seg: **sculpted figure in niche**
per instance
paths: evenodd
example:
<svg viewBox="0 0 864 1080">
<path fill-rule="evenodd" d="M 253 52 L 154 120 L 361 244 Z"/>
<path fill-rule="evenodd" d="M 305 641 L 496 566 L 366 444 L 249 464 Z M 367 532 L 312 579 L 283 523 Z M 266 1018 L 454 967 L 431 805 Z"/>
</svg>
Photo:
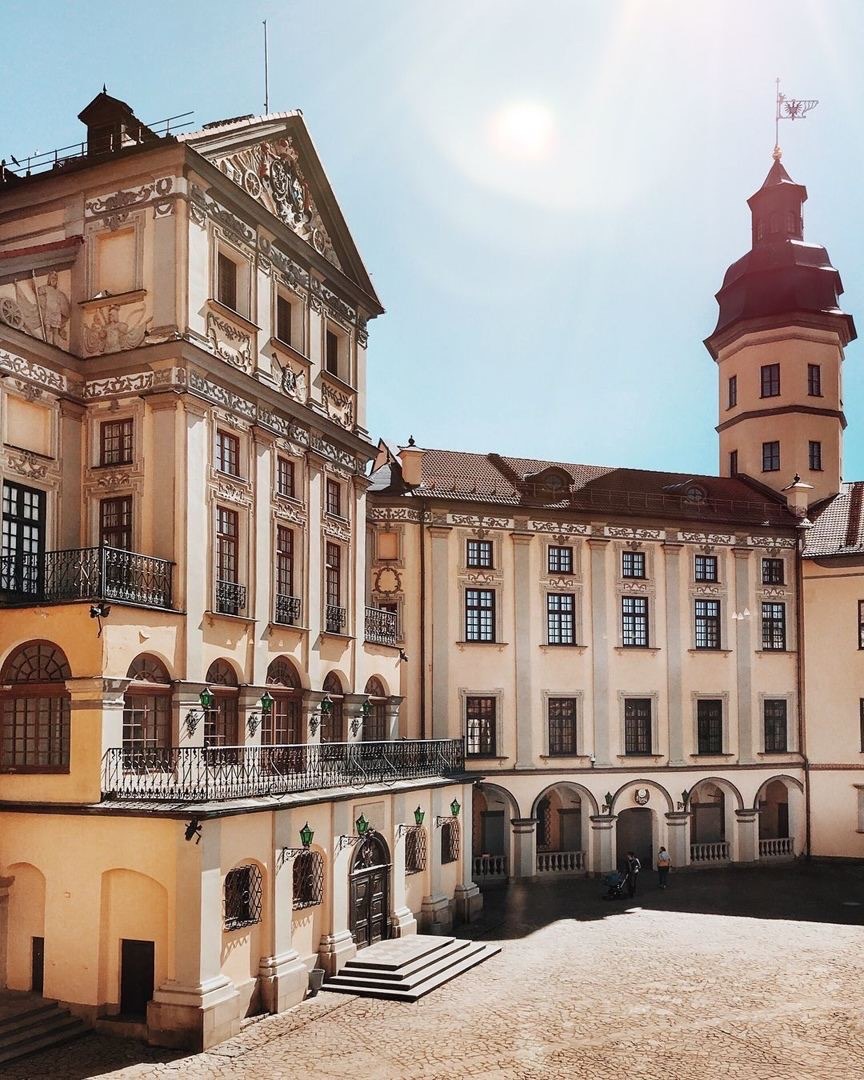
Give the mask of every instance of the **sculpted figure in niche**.
<svg viewBox="0 0 864 1080">
<path fill-rule="evenodd" d="M 48 274 L 46 283 L 35 288 L 35 279 L 29 299 L 21 285 L 15 283 L 15 298 L 4 298 L 0 307 L 0 319 L 17 329 L 23 329 L 28 333 L 53 345 L 61 346 L 67 337 L 67 325 L 70 314 L 70 304 L 68 296 L 58 287 L 58 273 L 52 270 Z"/>
<path fill-rule="evenodd" d="M 141 345 L 146 334 L 147 326 L 143 319 L 144 307 L 137 308 L 131 314 L 135 321 L 130 324 L 120 318 L 120 307 L 116 304 L 109 307 L 98 309 L 92 324 L 84 327 L 85 341 L 88 352 L 95 355 L 135 348 Z"/>
</svg>

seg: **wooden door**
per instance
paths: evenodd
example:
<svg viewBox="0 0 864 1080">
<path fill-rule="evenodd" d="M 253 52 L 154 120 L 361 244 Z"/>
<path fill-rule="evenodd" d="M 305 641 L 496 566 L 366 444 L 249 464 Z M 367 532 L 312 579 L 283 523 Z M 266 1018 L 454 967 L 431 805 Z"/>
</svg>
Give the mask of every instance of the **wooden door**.
<svg viewBox="0 0 864 1080">
<path fill-rule="evenodd" d="M 120 1011 L 122 1015 L 132 1017 L 146 1017 L 146 1007 L 153 995 L 154 983 L 154 942 L 130 939 L 121 939 Z"/>
<path fill-rule="evenodd" d="M 361 949 L 387 938 L 389 934 L 389 898 L 388 889 L 390 864 L 386 847 L 376 834 L 368 837 L 359 845 L 354 861 L 350 879 L 350 926 L 357 948 Z"/>
<path fill-rule="evenodd" d="M 33 993 L 42 994 L 44 987 L 44 937 L 32 937 L 32 943 L 31 966 L 31 990 Z"/>
</svg>

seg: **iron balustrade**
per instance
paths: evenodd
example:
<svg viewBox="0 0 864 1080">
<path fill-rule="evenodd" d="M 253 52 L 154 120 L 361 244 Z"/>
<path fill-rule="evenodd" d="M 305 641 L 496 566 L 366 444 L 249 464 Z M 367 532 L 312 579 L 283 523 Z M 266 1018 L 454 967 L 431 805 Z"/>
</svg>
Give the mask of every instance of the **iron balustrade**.
<svg viewBox="0 0 864 1080">
<path fill-rule="evenodd" d="M 0 560 L 0 602 L 8 604 L 54 603 L 85 600 L 115 600 L 142 606 L 171 609 L 172 603 L 172 562 L 109 546 L 98 547 L 4 556 Z"/>
<path fill-rule="evenodd" d="M 103 757 L 102 789 L 105 797 L 114 800 L 141 800 L 175 802 L 199 802 L 288 794 L 433 777 L 452 778 L 465 772 L 463 740 L 400 740 L 375 743 L 341 743 L 259 746 L 139 748 L 110 748 Z"/>
<path fill-rule="evenodd" d="M 218 613 L 238 616 L 246 610 L 246 587 L 234 582 L 218 580 L 216 584 L 216 609 Z"/>
<path fill-rule="evenodd" d="M 328 604 L 326 607 L 326 632 L 336 634 L 342 633 L 347 621 L 346 608 Z"/>
<path fill-rule="evenodd" d="M 396 614 L 386 610 L 367 606 L 365 610 L 365 641 L 382 645 L 396 646 Z"/>
<path fill-rule="evenodd" d="M 275 599 L 274 622 L 280 624 L 293 625 L 299 621 L 301 612 L 301 602 L 300 598 L 284 594 L 277 594 Z"/>
</svg>

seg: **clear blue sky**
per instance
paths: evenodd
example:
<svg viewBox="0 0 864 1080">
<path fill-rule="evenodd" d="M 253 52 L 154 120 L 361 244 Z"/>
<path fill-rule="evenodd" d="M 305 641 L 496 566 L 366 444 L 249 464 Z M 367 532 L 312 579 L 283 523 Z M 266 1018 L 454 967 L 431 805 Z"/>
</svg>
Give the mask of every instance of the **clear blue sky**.
<svg viewBox="0 0 864 1080">
<path fill-rule="evenodd" d="M 785 166 L 809 191 L 804 238 L 825 244 L 846 285 L 845 304 L 864 332 L 864 231 L 861 190 L 864 5 L 858 0 L 533 0 L 289 0 L 127 3 L 1 0 L 0 13 L 6 74 L 0 109 L 0 156 L 50 149 L 81 137 L 77 112 L 105 83 L 147 122 L 194 108 L 196 124 L 263 109 L 261 19 L 269 19 L 271 110 L 301 107 L 351 228 L 388 312 L 371 327 L 369 378 L 371 431 L 402 442 L 412 433 L 420 444 L 623 466 L 713 472 L 716 468 L 716 370 L 701 341 L 714 327 L 717 292 L 726 266 L 749 247 L 748 198 L 771 166 L 775 75 L 790 96 L 821 99 L 806 121 L 780 125 Z M 846 478 L 864 478 L 864 349 L 856 342 L 846 353 Z"/>
</svg>

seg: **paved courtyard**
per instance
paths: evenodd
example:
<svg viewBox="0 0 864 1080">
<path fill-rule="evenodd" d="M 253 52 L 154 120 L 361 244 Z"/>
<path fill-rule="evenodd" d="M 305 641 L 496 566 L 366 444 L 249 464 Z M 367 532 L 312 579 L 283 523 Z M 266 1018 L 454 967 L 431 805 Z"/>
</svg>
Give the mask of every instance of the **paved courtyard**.
<svg viewBox="0 0 864 1080">
<path fill-rule="evenodd" d="M 864 1077 L 864 867 L 816 866 L 674 874 L 667 891 L 660 891 L 649 873 L 634 901 L 603 902 L 597 880 L 488 890 L 483 920 L 469 935 L 503 942 L 502 953 L 412 1005 L 322 993 L 288 1013 L 251 1022 L 238 1037 L 203 1055 L 183 1056 L 94 1035 L 59 1052 L 35 1056 L 8 1068 L 3 1077 L 66 1080 L 111 1076 L 112 1080 L 220 1078 L 304 1078 L 422 1080 L 482 1077 L 494 1080 L 556 1077 L 676 1080 L 734 1078 L 750 1080 L 827 1080 Z"/>
</svg>

